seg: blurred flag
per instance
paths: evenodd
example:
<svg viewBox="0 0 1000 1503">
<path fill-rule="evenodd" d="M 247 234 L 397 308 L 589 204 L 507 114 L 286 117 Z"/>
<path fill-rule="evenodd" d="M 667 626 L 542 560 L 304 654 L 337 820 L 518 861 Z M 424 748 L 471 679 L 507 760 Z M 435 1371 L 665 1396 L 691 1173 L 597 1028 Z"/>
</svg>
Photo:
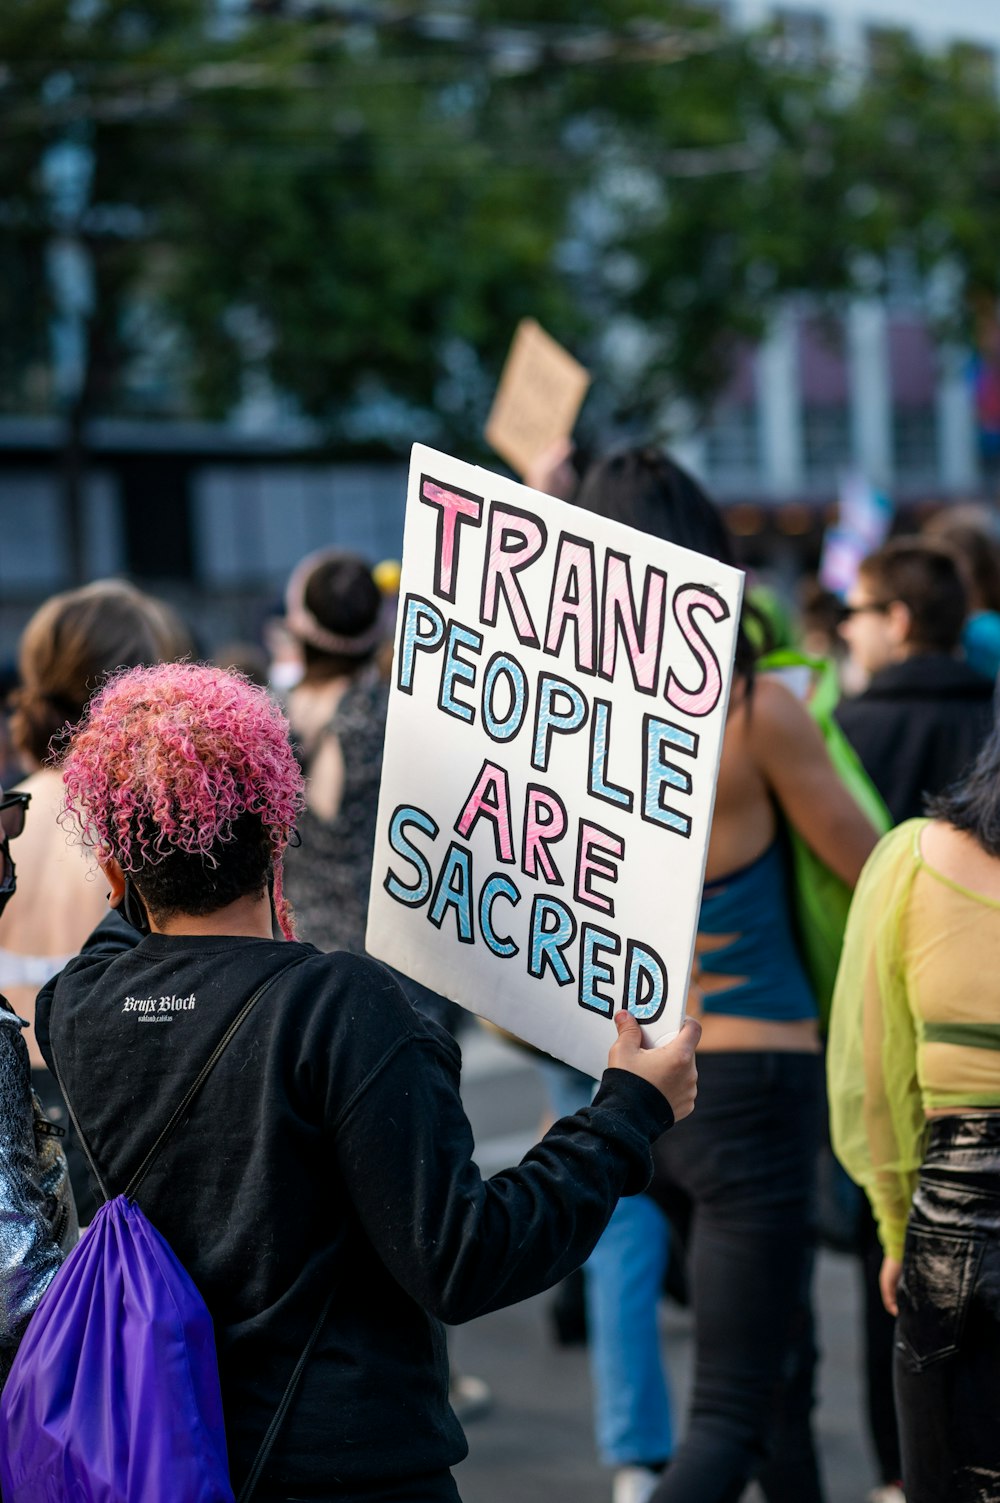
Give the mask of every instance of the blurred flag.
<svg viewBox="0 0 1000 1503">
<path fill-rule="evenodd" d="M 845 597 L 855 582 L 860 564 L 866 556 L 880 547 L 888 535 L 893 520 L 893 505 L 889 497 L 875 488 L 861 472 L 852 471 L 841 474 L 838 499 L 838 520 L 825 531 L 819 569 L 820 583 L 841 598 Z"/>
</svg>

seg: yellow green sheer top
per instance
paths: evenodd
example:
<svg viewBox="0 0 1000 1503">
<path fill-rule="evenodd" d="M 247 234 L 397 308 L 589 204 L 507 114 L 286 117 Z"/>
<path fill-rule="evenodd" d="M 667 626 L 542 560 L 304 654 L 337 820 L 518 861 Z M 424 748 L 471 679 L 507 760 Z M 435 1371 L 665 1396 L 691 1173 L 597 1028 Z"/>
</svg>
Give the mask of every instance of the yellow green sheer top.
<svg viewBox="0 0 1000 1503">
<path fill-rule="evenodd" d="M 909 820 L 882 839 L 863 870 L 851 907 L 832 1006 L 828 1051 L 828 1077 L 833 1148 L 849 1175 L 867 1191 L 886 1254 L 900 1258 L 924 1140 L 928 1109 L 1000 1107 L 1000 903 L 962 887 L 927 864 L 920 852 L 920 837 L 929 820 Z"/>
</svg>

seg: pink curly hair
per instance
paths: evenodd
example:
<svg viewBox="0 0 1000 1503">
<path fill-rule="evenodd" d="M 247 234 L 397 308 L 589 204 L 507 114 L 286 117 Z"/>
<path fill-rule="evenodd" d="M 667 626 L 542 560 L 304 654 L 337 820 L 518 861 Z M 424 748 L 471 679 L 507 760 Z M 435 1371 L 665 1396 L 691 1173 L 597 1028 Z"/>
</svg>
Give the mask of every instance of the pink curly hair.
<svg viewBox="0 0 1000 1503">
<path fill-rule="evenodd" d="M 205 666 L 176 663 L 126 670 L 112 677 L 93 699 L 71 741 L 62 766 L 66 797 L 61 818 L 100 859 L 116 858 L 125 873 L 137 874 L 175 851 L 201 855 L 214 865 L 213 848 L 234 838 L 234 822 L 243 814 L 257 815 L 270 840 L 274 874 L 274 905 L 280 928 L 287 939 L 295 938 L 290 908 L 283 894 L 282 855 L 303 802 L 303 778 L 289 741 L 287 720 L 267 694 L 238 673 Z"/>
</svg>

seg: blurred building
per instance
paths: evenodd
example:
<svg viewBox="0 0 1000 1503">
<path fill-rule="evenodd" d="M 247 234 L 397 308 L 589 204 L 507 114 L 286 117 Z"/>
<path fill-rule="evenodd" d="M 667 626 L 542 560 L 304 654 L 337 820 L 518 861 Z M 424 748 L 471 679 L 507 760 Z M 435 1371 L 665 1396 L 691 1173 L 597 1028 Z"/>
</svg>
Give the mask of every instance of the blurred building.
<svg viewBox="0 0 1000 1503">
<path fill-rule="evenodd" d="M 904 504 L 978 492 L 982 488 L 976 391 L 969 352 L 938 345 L 933 338 L 924 295 L 901 281 L 898 291 L 885 299 L 855 299 L 839 317 L 820 312 L 803 301 L 790 301 L 775 320 L 763 344 L 739 352 L 729 384 L 716 403 L 706 426 L 685 442 L 686 458 L 705 476 L 721 499 L 824 503 L 835 498 L 839 472 L 852 466 Z"/>
<path fill-rule="evenodd" d="M 383 462 L 338 462 L 266 431 L 251 437 L 225 425 L 104 420 L 92 425 L 80 532 L 82 567 L 74 568 L 69 552 L 60 469 L 62 426 L 57 420 L 0 419 L 0 661 L 9 658 L 24 620 L 40 598 L 71 583 L 75 572 L 88 579 L 124 574 L 169 596 L 192 621 L 204 652 L 233 637 L 257 639 L 266 612 L 278 608 L 281 590 L 293 565 L 310 550 L 330 545 L 352 549 L 373 562 L 400 554 L 406 486 L 406 466 Z"/>
<path fill-rule="evenodd" d="M 985 411 L 982 382 L 969 350 L 939 345 L 932 332 L 935 310 L 950 295 L 947 285 L 926 285 L 903 256 L 890 271 L 888 296 L 855 299 L 836 317 L 804 300 L 789 300 L 760 346 L 739 351 L 730 380 L 705 427 L 686 441 L 686 455 L 720 497 L 729 501 L 823 505 L 835 499 L 838 473 L 850 466 L 904 506 L 982 493 L 991 486 L 983 463 Z M 1000 4 L 982 0 L 814 0 L 727 0 L 723 7 L 736 25 L 778 24 L 790 48 L 806 53 L 831 49 L 861 70 L 877 65 L 879 49 L 902 34 L 931 49 L 957 48 L 1000 88 Z"/>
</svg>

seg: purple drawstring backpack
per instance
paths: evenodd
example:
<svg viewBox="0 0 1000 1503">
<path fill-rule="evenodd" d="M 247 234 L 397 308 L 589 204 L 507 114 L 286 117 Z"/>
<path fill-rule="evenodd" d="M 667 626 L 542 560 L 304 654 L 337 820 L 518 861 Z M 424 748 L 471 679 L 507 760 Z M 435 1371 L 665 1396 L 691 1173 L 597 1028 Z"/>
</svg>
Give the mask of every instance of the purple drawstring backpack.
<svg viewBox="0 0 1000 1503">
<path fill-rule="evenodd" d="M 71 1107 L 69 1112 L 106 1203 L 60 1268 L 28 1326 L 0 1399 L 0 1490 L 5 1503 L 233 1503 L 212 1318 L 188 1273 L 133 1199 L 140 1184 L 244 1020 L 286 966 L 254 993 L 234 1020 L 122 1194 L 109 1198 Z M 329 1310 L 329 1297 L 291 1378 L 239 1496 L 239 1503 L 251 1498 Z"/>
</svg>

